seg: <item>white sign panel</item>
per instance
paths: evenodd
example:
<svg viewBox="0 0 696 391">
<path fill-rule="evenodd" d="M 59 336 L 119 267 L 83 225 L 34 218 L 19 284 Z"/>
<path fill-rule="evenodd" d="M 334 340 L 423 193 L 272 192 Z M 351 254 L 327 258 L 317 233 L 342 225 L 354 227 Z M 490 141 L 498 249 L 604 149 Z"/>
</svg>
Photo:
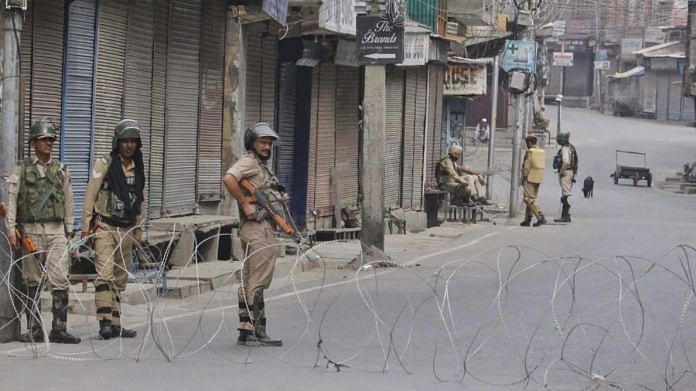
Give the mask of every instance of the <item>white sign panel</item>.
<svg viewBox="0 0 696 391">
<path fill-rule="evenodd" d="M 610 66 L 610 65 L 609 61 L 595 61 L 594 64 L 594 68 L 597 70 L 609 70 Z"/>
<path fill-rule="evenodd" d="M 487 68 L 485 64 L 448 64 L 444 74 L 444 84 L 443 95 L 450 96 L 476 96 L 485 95 L 487 91 L 486 79 L 487 75 Z"/>
<path fill-rule="evenodd" d="M 630 55 L 634 52 L 642 48 L 642 38 L 625 38 L 621 40 L 621 55 Z"/>
<path fill-rule="evenodd" d="M 553 66 L 569 67 L 573 67 L 573 52 L 553 52 Z"/>
<path fill-rule="evenodd" d="M 555 37 L 559 37 L 564 35 L 565 33 L 566 25 L 566 21 L 554 21 L 553 24 L 552 36 Z"/>
<path fill-rule="evenodd" d="M 288 0 L 263 0 L 262 6 L 262 10 L 270 16 L 275 20 L 282 25 L 286 25 L 288 6 Z"/>
<path fill-rule="evenodd" d="M 356 0 L 327 0 L 321 3 L 319 11 L 319 27 L 331 31 L 343 34 L 356 35 L 356 17 L 355 10 Z"/>
<path fill-rule="evenodd" d="M 429 55 L 429 48 L 430 38 L 429 33 L 404 33 L 404 61 L 398 65 L 413 66 L 421 66 L 427 63 Z"/>
</svg>

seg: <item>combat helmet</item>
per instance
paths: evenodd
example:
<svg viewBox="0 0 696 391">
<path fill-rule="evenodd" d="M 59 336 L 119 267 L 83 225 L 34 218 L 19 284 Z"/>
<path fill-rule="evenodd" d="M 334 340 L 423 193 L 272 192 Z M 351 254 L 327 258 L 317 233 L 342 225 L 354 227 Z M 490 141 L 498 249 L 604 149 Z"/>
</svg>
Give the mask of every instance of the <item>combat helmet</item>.
<svg viewBox="0 0 696 391">
<path fill-rule="evenodd" d="M 569 142 L 570 136 L 570 132 L 567 132 L 563 133 L 559 133 L 557 137 L 557 141 L 560 142 Z"/>
<path fill-rule="evenodd" d="M 259 137 L 271 137 L 274 142 L 279 142 L 280 139 L 277 133 L 266 123 L 260 122 L 247 129 L 246 130 L 244 136 L 244 146 L 247 151 L 251 150 L 253 145 L 254 140 Z"/>
<path fill-rule="evenodd" d="M 39 120 L 35 121 L 31 126 L 29 134 L 29 139 L 31 140 L 44 138 L 48 138 L 57 139 L 58 135 L 58 129 L 51 118 L 44 117 Z"/>
<path fill-rule="evenodd" d="M 140 127 L 136 121 L 131 119 L 122 119 L 115 127 L 114 134 L 112 142 L 112 149 L 116 149 L 118 146 L 118 141 L 124 139 L 136 139 L 138 144 L 138 148 L 142 147 L 141 136 L 141 131 Z"/>
</svg>

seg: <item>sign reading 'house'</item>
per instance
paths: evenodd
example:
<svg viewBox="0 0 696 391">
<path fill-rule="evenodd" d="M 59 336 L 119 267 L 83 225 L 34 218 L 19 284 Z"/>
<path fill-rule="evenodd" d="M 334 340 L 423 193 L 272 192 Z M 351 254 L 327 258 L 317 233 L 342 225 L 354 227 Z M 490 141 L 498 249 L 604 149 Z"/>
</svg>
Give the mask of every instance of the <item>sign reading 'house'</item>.
<svg viewBox="0 0 696 391">
<path fill-rule="evenodd" d="M 403 42 L 404 30 L 403 26 L 397 26 L 388 19 L 378 16 L 357 16 L 357 50 L 358 60 L 360 64 L 397 64 L 403 62 Z"/>
</svg>

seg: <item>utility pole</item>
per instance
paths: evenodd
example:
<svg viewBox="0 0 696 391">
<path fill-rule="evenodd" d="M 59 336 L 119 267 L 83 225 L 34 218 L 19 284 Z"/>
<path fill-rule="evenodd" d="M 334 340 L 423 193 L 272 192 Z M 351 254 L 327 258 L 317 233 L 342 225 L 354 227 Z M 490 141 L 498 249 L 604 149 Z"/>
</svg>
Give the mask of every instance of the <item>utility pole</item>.
<svg viewBox="0 0 696 391">
<path fill-rule="evenodd" d="M 513 153 L 512 160 L 510 192 L 508 216 L 511 218 L 517 217 L 517 210 L 519 202 L 519 193 L 521 169 L 521 143 L 523 130 L 524 112 L 524 100 L 521 93 L 515 96 L 516 102 L 516 129 L 513 138 Z"/>
<path fill-rule="evenodd" d="M 2 128 L 0 132 L 0 202 L 8 202 L 8 184 L 6 179 L 14 168 L 18 153 L 19 111 L 19 82 L 20 70 L 18 54 L 23 20 L 21 10 L 13 9 L 4 15 L 4 49 L 3 64 L 4 76 L 2 94 Z M 12 270 L 12 257 L 7 240 L 3 238 L 0 241 L 0 274 L 3 278 L 0 282 L 0 342 L 16 341 L 19 335 L 20 324 L 12 300 L 12 285 L 14 281 Z M 4 218 L 1 224 L 4 228 Z"/>
<path fill-rule="evenodd" d="M 493 176 L 489 173 L 495 164 L 495 137 L 497 125 L 497 110 L 498 100 L 499 78 L 499 57 L 498 55 L 494 57 L 493 70 L 492 103 L 490 127 L 490 132 L 488 150 L 487 172 L 488 171 L 486 182 L 486 195 L 487 199 L 492 199 L 493 195 L 492 182 Z"/>
<path fill-rule="evenodd" d="M 386 88 L 386 72 L 385 65 L 365 65 L 364 76 L 364 84 L 363 113 L 364 117 L 363 122 L 361 161 L 361 176 L 363 181 L 361 240 L 366 249 L 366 257 L 368 262 L 376 260 L 380 257 L 371 248 L 376 248 L 383 252 L 385 231 L 384 226 L 384 140 Z M 369 15 L 380 15 L 377 2 L 373 2 Z"/>
</svg>

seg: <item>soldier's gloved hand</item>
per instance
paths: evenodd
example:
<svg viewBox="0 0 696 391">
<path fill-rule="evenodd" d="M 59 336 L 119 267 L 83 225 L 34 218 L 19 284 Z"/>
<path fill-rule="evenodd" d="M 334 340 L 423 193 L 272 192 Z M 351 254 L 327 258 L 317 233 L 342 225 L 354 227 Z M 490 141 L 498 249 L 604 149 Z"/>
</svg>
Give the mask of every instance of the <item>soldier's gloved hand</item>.
<svg viewBox="0 0 696 391">
<path fill-rule="evenodd" d="M 285 203 L 289 202 L 290 198 L 290 196 L 286 193 L 282 193 L 281 197 L 281 201 L 284 203 Z"/>
<path fill-rule="evenodd" d="M 19 249 L 19 243 L 17 238 L 15 234 L 8 236 L 9 243 L 12 250 L 14 251 L 18 251 Z"/>
<path fill-rule="evenodd" d="M 249 220 L 255 220 L 256 218 L 256 208 L 252 205 L 247 203 L 242 206 L 242 209 L 244 213 L 246 218 Z"/>
</svg>

